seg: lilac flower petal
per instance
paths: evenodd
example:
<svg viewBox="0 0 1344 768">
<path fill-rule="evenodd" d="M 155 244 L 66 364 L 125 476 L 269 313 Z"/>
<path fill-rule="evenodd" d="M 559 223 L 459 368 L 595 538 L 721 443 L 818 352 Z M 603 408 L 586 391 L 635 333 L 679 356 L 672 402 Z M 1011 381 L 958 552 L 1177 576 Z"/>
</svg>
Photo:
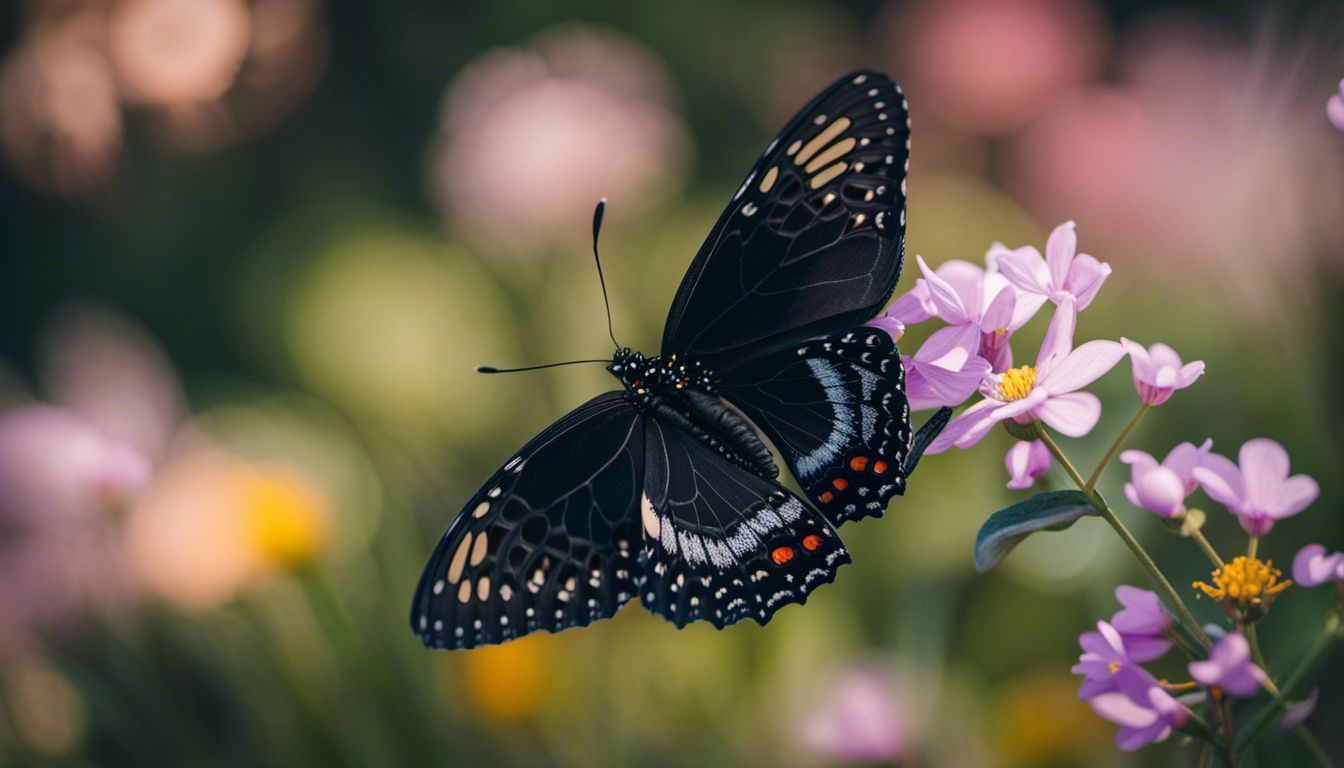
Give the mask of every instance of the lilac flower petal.
<svg viewBox="0 0 1344 768">
<path fill-rule="evenodd" d="M 956 293 L 969 318 L 973 320 L 982 317 L 985 307 L 987 293 L 985 289 L 986 279 L 985 269 L 962 259 L 951 259 L 940 264 L 936 270 L 937 276 L 951 287 Z"/>
<path fill-rule="evenodd" d="M 1325 547 L 1320 544 L 1309 544 L 1302 548 L 1293 559 L 1293 579 L 1298 585 L 1309 588 L 1333 581 L 1344 580 L 1344 554 L 1339 552 L 1328 554 Z"/>
<path fill-rule="evenodd" d="M 888 333 L 895 342 L 899 342 L 905 332 L 905 323 L 889 315 L 882 315 L 870 321 L 866 325 L 878 328 Z"/>
<path fill-rule="evenodd" d="M 930 291 L 930 297 L 935 309 L 935 315 L 947 323 L 955 325 L 973 322 L 957 291 L 948 283 L 936 274 L 927 265 L 922 256 L 915 257 Z"/>
<path fill-rule="evenodd" d="M 1123 727 L 1117 731 L 1116 740 L 1117 746 L 1123 751 L 1133 751 L 1152 743 L 1160 742 L 1168 738 L 1171 732 L 1171 727 L 1159 721 L 1149 726 L 1141 728 Z"/>
<path fill-rule="evenodd" d="M 1036 367 L 1038 383 L 1048 376 L 1053 367 L 1066 357 L 1072 348 L 1077 315 L 1074 303 L 1071 299 L 1067 299 L 1056 307 L 1038 355 Z"/>
<path fill-rule="evenodd" d="M 1138 663 L 1142 663 L 1154 660 L 1161 657 L 1167 653 L 1173 645 L 1173 642 L 1162 637 L 1144 636 L 1136 636 L 1132 637 L 1126 636 L 1126 650 L 1131 660 Z"/>
<path fill-rule="evenodd" d="M 1210 453 L 1204 460 L 1201 465 L 1193 470 L 1193 475 L 1205 492 L 1216 501 L 1230 507 L 1239 507 L 1242 488 L 1241 470 L 1232 461 L 1221 455 Z"/>
<path fill-rule="evenodd" d="M 1140 450 L 1132 449 L 1121 452 L 1118 457 L 1121 462 L 1134 468 L 1152 468 L 1158 466 L 1157 460 L 1149 454 Z"/>
<path fill-rule="evenodd" d="M 1048 238 L 1046 248 L 1046 259 L 1050 274 L 1052 288 L 1059 290 L 1063 289 L 1068 276 L 1069 269 L 1076 253 L 1077 243 L 1074 221 L 1068 221 L 1054 228 Z"/>
<path fill-rule="evenodd" d="M 1273 506 L 1268 510 L 1273 517 L 1281 519 L 1294 515 L 1303 510 L 1318 498 L 1320 494 L 1319 486 L 1313 478 L 1300 474 L 1287 479 L 1278 489 Z"/>
<path fill-rule="evenodd" d="M 1048 300 L 1047 295 L 1023 291 L 1019 291 L 1016 297 L 1013 315 L 1007 328 L 1011 331 L 1019 329 L 1032 319 Z"/>
<path fill-rule="evenodd" d="M 1240 632 L 1231 632 L 1215 644 L 1207 660 L 1189 662 L 1188 669 L 1191 675 L 1197 682 L 1210 687 L 1219 687 L 1232 696 L 1245 697 L 1255 694 L 1260 688 L 1264 679 L 1264 672 L 1252 661 L 1249 643 Z"/>
<path fill-rule="evenodd" d="M 1000 406 L 1000 402 L 990 399 L 985 399 L 974 404 L 950 420 L 938 437 L 933 441 L 925 452 L 928 455 L 944 452 L 958 443 L 972 427 L 976 425 L 987 412 Z"/>
<path fill-rule="evenodd" d="M 1006 330 L 1012 321 L 1016 304 L 1016 290 L 1006 282 L 984 310 L 979 327 L 984 332 L 993 332 L 1001 329 Z"/>
<path fill-rule="evenodd" d="M 1344 131 L 1344 95 L 1337 93 L 1329 97 L 1326 106 L 1326 111 L 1329 120 L 1337 130 Z"/>
<path fill-rule="evenodd" d="M 1184 513 L 1185 509 L 1184 502 L 1186 493 L 1184 484 L 1174 471 L 1162 466 L 1149 469 L 1135 469 L 1131 483 L 1125 485 L 1126 496 L 1133 502 L 1137 501 L 1137 506 L 1163 517 L 1172 518 Z"/>
<path fill-rule="evenodd" d="M 1007 487 L 1011 489 L 1023 489 L 1031 487 L 1037 479 L 1052 467 L 1052 457 L 1044 444 L 1041 440 L 1025 441 L 1019 440 L 1014 443 L 1005 456 L 1005 465 L 1010 477 Z"/>
<path fill-rule="evenodd" d="M 1280 721 L 1280 727 L 1285 730 L 1290 730 L 1301 724 L 1314 712 L 1319 696 L 1319 688 L 1313 688 L 1310 694 L 1304 699 L 1289 704 L 1286 708 L 1285 713 Z"/>
<path fill-rule="evenodd" d="M 1197 484 L 1194 479 L 1193 474 L 1194 469 L 1201 464 L 1210 451 L 1212 444 L 1212 439 L 1206 439 L 1202 445 L 1198 447 L 1189 442 L 1183 442 L 1172 449 L 1164 459 L 1162 464 L 1173 470 L 1182 480 L 1186 487 L 1186 494 L 1193 492 Z"/>
<path fill-rule="evenodd" d="M 1069 353 L 1037 383 L 1057 396 L 1076 391 L 1090 384 L 1112 369 L 1125 354 L 1122 346 L 1116 342 L 1105 340 L 1094 340 L 1080 346 Z"/>
<path fill-rule="evenodd" d="M 1131 359 L 1133 374 L 1136 380 L 1151 381 L 1155 374 L 1156 368 L 1146 348 L 1136 342 L 1122 337 L 1120 343 Z"/>
<path fill-rule="evenodd" d="M 1008 252 L 996 252 L 996 263 L 1001 274 L 1021 290 L 1046 296 L 1049 291 L 1049 271 L 1044 259 L 1034 247 L 1027 246 Z"/>
<path fill-rule="evenodd" d="M 1075 297 L 1079 311 L 1086 310 L 1112 271 L 1110 266 L 1086 254 L 1078 254 L 1072 265 L 1065 286 L 1066 290 Z"/>
<path fill-rule="evenodd" d="M 1280 443 L 1268 438 L 1257 438 L 1246 442 L 1240 450 L 1238 463 L 1242 474 L 1243 491 L 1246 500 L 1261 508 L 1267 507 L 1279 487 L 1289 477 L 1289 458 L 1287 452 Z"/>
<path fill-rule="evenodd" d="M 1129 696 L 1117 691 L 1096 696 L 1087 702 L 1096 714 L 1113 723 L 1131 728 L 1142 728 L 1158 722 L 1158 714 L 1152 709 L 1134 702 Z"/>
<path fill-rule="evenodd" d="M 1189 386 L 1205 373 L 1205 363 L 1202 361 L 1194 361 L 1185 365 L 1181 368 L 1177 377 L 1176 385 L 1180 388 L 1184 388 Z"/>
<path fill-rule="evenodd" d="M 1075 392 L 1050 397 L 1034 409 L 1035 415 L 1053 429 L 1069 437 L 1080 437 L 1090 432 L 1098 422 L 1101 412 L 1101 401 L 1094 395 L 1084 392 Z"/>
<path fill-rule="evenodd" d="M 886 315 L 907 325 L 914 325 L 925 321 L 933 317 L 936 309 L 932 301 L 926 281 L 920 279 L 915 282 L 915 287 L 895 300 Z"/>
</svg>

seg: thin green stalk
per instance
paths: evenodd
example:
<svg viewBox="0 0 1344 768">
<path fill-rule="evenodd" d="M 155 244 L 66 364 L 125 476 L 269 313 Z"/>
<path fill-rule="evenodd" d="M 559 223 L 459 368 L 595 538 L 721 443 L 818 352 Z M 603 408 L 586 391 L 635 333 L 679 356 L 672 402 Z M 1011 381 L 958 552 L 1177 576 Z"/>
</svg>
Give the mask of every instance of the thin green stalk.
<svg viewBox="0 0 1344 768">
<path fill-rule="evenodd" d="M 1247 557 L 1249 559 L 1256 559 L 1258 550 L 1258 537 L 1254 536 L 1250 536 L 1248 544 Z"/>
<path fill-rule="evenodd" d="M 1212 642 L 1156 564 L 1133 535 L 1119 519 L 1109 505 L 1093 489 L 1089 488 L 1076 469 L 1049 435 L 1045 429 L 1039 429 L 1040 438 L 1057 461 L 1103 518 L 1110 524 L 1175 607 L 1181 619 L 1206 648 L 1211 646 Z"/>
<path fill-rule="evenodd" d="M 1334 764 L 1331 759 L 1327 756 L 1321 746 L 1307 729 L 1302 724 L 1293 729 L 1314 760 L 1314 764 L 1322 768 L 1331 768 Z"/>
<path fill-rule="evenodd" d="M 1277 695 L 1279 691 L 1277 686 L 1274 682 L 1259 643 L 1255 624 L 1247 624 L 1244 628 L 1244 632 L 1249 642 L 1254 662 L 1265 672 L 1265 688 L 1273 695 Z"/>
<path fill-rule="evenodd" d="M 1341 608 L 1337 606 L 1329 611 L 1321 629 L 1295 668 L 1287 677 L 1274 699 L 1259 710 L 1250 718 L 1238 733 L 1235 744 L 1235 752 L 1239 754 L 1253 743 L 1264 729 L 1277 720 L 1290 699 L 1300 698 L 1306 680 L 1322 659 L 1341 629 Z"/>
<path fill-rule="evenodd" d="M 1236 754 L 1234 748 L 1234 733 L 1232 725 L 1230 704 L 1226 696 L 1220 696 L 1218 703 L 1218 710 L 1220 714 L 1221 725 L 1226 753 L 1224 757 L 1225 764 L 1230 768 L 1235 768 Z"/>
<path fill-rule="evenodd" d="M 1094 489 L 1102 473 L 1109 462 L 1150 407 L 1145 401 L 1119 434 L 1095 468 L 1086 482 L 1086 487 L 1082 490 L 1087 491 Z"/>
<path fill-rule="evenodd" d="M 1219 569 L 1223 568 L 1225 564 L 1219 555 L 1199 529 L 1195 528 L 1187 528 L 1185 534 L 1195 542 L 1214 565 Z"/>
</svg>

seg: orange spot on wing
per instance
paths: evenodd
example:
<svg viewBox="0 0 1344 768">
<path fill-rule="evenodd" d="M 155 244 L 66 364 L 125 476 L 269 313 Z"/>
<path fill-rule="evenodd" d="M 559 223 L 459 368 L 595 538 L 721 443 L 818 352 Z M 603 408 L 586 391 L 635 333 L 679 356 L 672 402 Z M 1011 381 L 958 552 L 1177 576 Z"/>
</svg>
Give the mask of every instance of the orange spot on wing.
<svg viewBox="0 0 1344 768">
<path fill-rule="evenodd" d="M 782 546 L 775 549 L 771 554 L 773 562 L 777 565 L 783 565 L 792 560 L 794 556 L 794 552 L 792 548 L 786 546 Z"/>
<path fill-rule="evenodd" d="M 833 494 L 829 491 L 825 491 L 819 495 L 820 500 L 824 503 L 830 503 L 834 498 Z"/>
<path fill-rule="evenodd" d="M 889 465 L 884 461 L 879 460 L 873 463 L 873 469 L 874 473 L 879 474 L 885 473 Z"/>
<path fill-rule="evenodd" d="M 838 490 L 843 491 L 848 487 L 849 483 L 845 478 L 841 477 L 842 478 L 836 478 L 832 481 L 832 485 Z"/>
<path fill-rule="evenodd" d="M 814 551 L 822 545 L 823 541 L 821 537 L 815 534 L 806 536 L 802 541 L 802 544 L 805 549 L 809 551 Z"/>
<path fill-rule="evenodd" d="M 868 457 L 864 456 L 857 456 L 853 458 L 849 462 L 851 468 L 856 471 L 861 471 L 865 469 L 869 461 Z"/>
</svg>

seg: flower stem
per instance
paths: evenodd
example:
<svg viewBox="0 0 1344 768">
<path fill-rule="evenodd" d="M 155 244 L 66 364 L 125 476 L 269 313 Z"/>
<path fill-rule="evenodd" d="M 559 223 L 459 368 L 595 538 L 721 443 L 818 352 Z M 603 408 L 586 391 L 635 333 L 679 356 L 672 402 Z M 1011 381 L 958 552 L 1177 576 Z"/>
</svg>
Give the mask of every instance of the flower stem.
<svg viewBox="0 0 1344 768">
<path fill-rule="evenodd" d="M 1102 473 L 1109 462 L 1150 407 L 1145 401 L 1119 434 L 1095 468 L 1087 480 L 1084 491 L 1089 492 L 1094 489 Z"/>
<path fill-rule="evenodd" d="M 1300 698 L 1308 677 L 1320 662 L 1331 645 L 1331 641 L 1341 637 L 1341 608 L 1337 606 L 1329 611 L 1321 629 L 1295 668 L 1286 679 L 1274 699 L 1259 710 L 1245 723 L 1236 738 L 1235 752 L 1241 753 L 1254 742 L 1265 728 L 1278 719 L 1290 699 Z"/>
<path fill-rule="evenodd" d="M 1211 647 L 1212 642 L 1156 564 L 1110 507 L 1083 479 L 1045 429 L 1039 429 L 1040 437 L 1055 459 L 1089 500 L 1091 504 L 1117 533 L 1165 594 L 1170 603 L 1176 608 L 1181 619 L 1205 647 Z"/>
<path fill-rule="evenodd" d="M 1186 529 L 1187 536 L 1195 541 L 1195 542 L 1214 565 L 1215 567 L 1220 569 L 1224 567 L 1225 563 L 1199 529 L 1193 527 Z"/>
<path fill-rule="evenodd" d="M 1249 642 L 1253 659 L 1258 666 L 1265 672 L 1264 686 L 1273 695 L 1278 695 L 1279 691 L 1277 686 L 1274 682 L 1259 643 L 1255 624 L 1247 624 L 1244 628 L 1244 632 Z"/>
<path fill-rule="evenodd" d="M 1235 768 L 1234 734 L 1231 717 L 1231 708 L 1227 698 L 1224 694 L 1218 698 L 1218 710 L 1220 714 L 1221 728 L 1224 739 L 1226 753 L 1224 757 L 1226 765 L 1230 768 Z"/>
<path fill-rule="evenodd" d="M 1247 555 L 1247 559 L 1256 559 L 1258 550 L 1258 537 L 1254 536 L 1250 536 L 1248 544 Z"/>
</svg>

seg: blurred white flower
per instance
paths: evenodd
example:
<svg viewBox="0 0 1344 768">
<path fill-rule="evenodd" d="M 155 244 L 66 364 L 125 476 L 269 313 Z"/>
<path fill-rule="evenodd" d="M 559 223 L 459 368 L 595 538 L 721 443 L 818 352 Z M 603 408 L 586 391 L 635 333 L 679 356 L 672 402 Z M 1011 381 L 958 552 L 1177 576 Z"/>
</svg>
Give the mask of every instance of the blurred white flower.
<svg viewBox="0 0 1344 768">
<path fill-rule="evenodd" d="M 525 251 L 556 240 L 586 242 L 593 205 L 604 195 L 624 217 L 648 208 L 678 190 L 690 146 L 686 128 L 669 105 L 670 84 L 661 64 L 639 43 L 613 32 L 572 25 L 545 32 L 525 48 L 500 48 L 489 52 L 467 66 L 448 90 L 429 166 L 429 183 L 445 218 L 466 234 L 499 245 Z"/>
</svg>

